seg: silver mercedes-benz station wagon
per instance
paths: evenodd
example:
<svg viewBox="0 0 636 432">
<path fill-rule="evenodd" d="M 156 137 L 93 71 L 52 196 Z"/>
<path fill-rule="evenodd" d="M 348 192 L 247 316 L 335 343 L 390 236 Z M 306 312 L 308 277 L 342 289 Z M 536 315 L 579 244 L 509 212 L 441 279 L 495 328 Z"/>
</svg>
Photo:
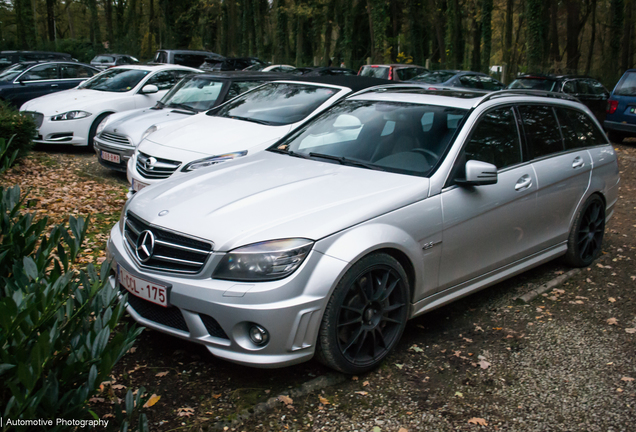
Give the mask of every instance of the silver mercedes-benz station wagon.
<svg viewBox="0 0 636 432">
<path fill-rule="evenodd" d="M 429 91 L 417 86 L 397 85 L 362 91 L 337 104 L 263 152 L 212 167 L 144 189 L 128 201 L 108 243 L 113 288 L 128 294 L 128 311 L 139 323 L 156 330 L 205 345 L 212 354 L 234 362 L 260 367 L 279 367 L 307 360 L 315 356 L 334 369 L 357 374 L 377 366 L 398 343 L 407 320 L 561 255 L 573 266 L 587 266 L 600 254 L 604 229 L 617 200 L 619 174 L 615 152 L 590 111 L 570 96 L 522 91 L 504 91 L 485 94 L 461 91 Z"/>
</svg>

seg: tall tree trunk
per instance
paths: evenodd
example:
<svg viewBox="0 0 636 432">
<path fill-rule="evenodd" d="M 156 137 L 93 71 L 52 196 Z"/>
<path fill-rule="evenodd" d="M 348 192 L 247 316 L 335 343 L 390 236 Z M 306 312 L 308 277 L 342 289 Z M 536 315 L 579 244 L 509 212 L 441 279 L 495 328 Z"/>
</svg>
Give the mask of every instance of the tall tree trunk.
<svg viewBox="0 0 636 432">
<path fill-rule="evenodd" d="M 55 41 L 55 6 L 56 0 L 46 0 L 47 21 L 48 37 L 50 42 Z"/>
<path fill-rule="evenodd" d="M 412 52 L 414 63 L 420 65 L 424 65 L 426 57 L 428 54 L 428 39 L 425 33 L 426 23 L 423 23 L 422 10 L 423 7 L 419 0 L 409 0 L 408 7 L 408 22 L 409 32 L 406 39 L 409 40 L 409 45 Z"/>
<path fill-rule="evenodd" d="M 594 49 L 595 40 L 596 32 L 596 18 L 597 0 L 592 0 L 592 6 L 591 4 L 592 12 L 592 20 L 591 37 L 589 47 L 587 62 L 585 70 L 585 75 L 589 75 L 591 70 L 591 66 Z"/>
<path fill-rule="evenodd" d="M 623 38 L 622 49 L 623 47 L 621 65 L 622 72 L 631 67 L 630 62 L 630 54 L 632 53 L 634 45 L 633 40 L 634 33 L 633 10 L 634 7 L 633 0 L 626 0 L 625 7 L 624 21 Z"/>
<path fill-rule="evenodd" d="M 34 15 L 31 0 L 16 0 L 15 5 L 16 27 L 20 47 L 25 50 L 34 49 L 36 42 L 36 35 Z"/>
<path fill-rule="evenodd" d="M 478 12 L 476 9 L 473 14 L 472 23 L 472 42 L 473 48 L 471 60 L 471 65 L 470 69 L 473 71 L 480 71 L 482 63 L 481 60 L 481 46 L 482 30 L 479 22 L 477 18 Z"/>
<path fill-rule="evenodd" d="M 107 36 L 110 48 L 112 49 L 115 43 L 114 39 L 113 26 L 113 15 L 112 0 L 104 0 L 104 7 L 106 26 Z"/>
<path fill-rule="evenodd" d="M 459 4 L 459 0 L 450 0 L 448 4 L 449 8 L 449 12 L 447 15 L 449 16 L 450 20 L 448 27 L 450 44 L 450 61 L 452 69 L 460 69 L 462 66 L 464 53 L 463 51 L 464 39 L 463 39 L 461 10 Z"/>
<path fill-rule="evenodd" d="M 566 0 L 567 14 L 567 37 L 566 46 L 567 60 L 566 67 L 567 73 L 576 74 L 578 67 L 579 56 L 580 57 L 578 40 L 579 32 L 580 0 Z"/>
<path fill-rule="evenodd" d="M 336 0 L 330 0 L 327 6 L 326 24 L 325 29 L 324 38 L 323 61 L 323 66 L 330 66 L 331 62 L 331 49 L 333 26 L 333 21 L 335 18 L 335 12 Z"/>
<path fill-rule="evenodd" d="M 275 45 L 275 63 L 284 63 L 288 62 L 287 53 L 288 49 L 287 47 L 288 43 L 287 28 L 287 16 L 284 10 L 285 6 L 285 0 L 276 0 L 274 3 L 274 10 L 276 22 Z"/>
<path fill-rule="evenodd" d="M 482 0 L 481 21 L 482 37 L 483 41 L 482 64 L 482 72 L 487 73 L 490 71 L 490 61 L 492 41 L 492 20 L 493 0 Z"/>
<path fill-rule="evenodd" d="M 304 32 L 303 25 L 303 17 L 299 14 L 296 19 L 297 19 L 296 32 L 296 61 L 295 63 L 296 67 L 302 66 L 303 62 L 303 46 L 304 42 L 303 37 L 303 30 Z"/>
<path fill-rule="evenodd" d="M 512 65 L 512 52 L 513 26 L 514 4 L 514 0 L 506 0 L 506 12 L 504 33 L 503 56 L 503 62 L 506 66 L 506 75 L 508 76 L 503 77 L 504 83 L 508 83 L 511 81 L 509 79 L 511 71 Z"/>
<path fill-rule="evenodd" d="M 551 63 L 555 64 L 561 61 L 560 52 L 559 42 L 558 27 L 558 1 L 553 1 L 550 5 L 550 38 L 550 54 L 549 58 Z"/>
<path fill-rule="evenodd" d="M 346 66 L 350 68 L 353 67 L 352 61 L 353 49 L 353 16 L 354 2 L 345 1 L 347 2 L 342 2 L 343 12 L 343 20 L 344 24 L 343 35 L 343 40 L 344 62 Z"/>
<path fill-rule="evenodd" d="M 374 27 L 373 22 L 371 0 L 367 0 L 367 10 L 369 23 L 369 27 L 371 46 L 370 44 L 371 49 L 370 50 L 372 62 L 375 62 L 377 57 L 375 44 Z"/>
<path fill-rule="evenodd" d="M 445 37 L 444 39 L 446 22 L 445 19 L 445 12 L 438 5 L 437 0 L 429 0 L 429 7 L 432 12 L 433 19 L 433 23 L 435 30 L 437 45 L 438 52 L 440 60 L 440 64 L 442 68 L 446 68 L 446 54 Z"/>
<path fill-rule="evenodd" d="M 399 54 L 399 45 L 400 21 L 401 21 L 400 12 L 401 9 L 399 0 L 390 0 L 390 16 L 391 24 L 390 29 L 391 33 L 390 37 L 391 45 L 391 51 L 390 58 L 391 62 L 396 61 L 397 57 Z"/>
<path fill-rule="evenodd" d="M 70 35 L 71 39 L 75 39 L 75 35 L 73 23 L 73 20 L 70 9 L 70 5 L 72 4 L 72 0 L 66 0 L 65 9 L 67 16 L 67 17 L 69 28 Z"/>
<path fill-rule="evenodd" d="M 542 0 L 526 0 L 527 32 L 526 30 L 527 48 L 527 59 L 528 67 L 530 72 L 540 72 L 543 68 L 542 62 L 543 58 L 543 42 L 542 37 L 543 33 Z"/>
<path fill-rule="evenodd" d="M 624 0 L 610 0 L 610 54 L 607 58 L 608 69 L 613 80 L 618 80 L 620 74 L 617 59 L 620 57 L 621 49 L 622 29 L 624 20 Z"/>
</svg>

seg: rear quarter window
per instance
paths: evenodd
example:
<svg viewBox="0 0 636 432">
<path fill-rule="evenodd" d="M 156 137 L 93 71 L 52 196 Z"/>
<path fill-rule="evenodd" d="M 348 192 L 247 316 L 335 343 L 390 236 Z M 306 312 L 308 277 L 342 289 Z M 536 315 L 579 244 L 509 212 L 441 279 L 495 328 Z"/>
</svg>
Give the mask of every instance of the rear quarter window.
<svg viewBox="0 0 636 432">
<path fill-rule="evenodd" d="M 623 78 L 617 85 L 614 91 L 614 95 L 625 96 L 636 96 L 636 72 L 627 72 Z"/>
<path fill-rule="evenodd" d="M 607 140 L 594 121 L 585 113 L 577 110 L 564 108 L 555 108 L 563 136 L 566 150 L 574 149 L 598 145 L 607 144 Z"/>
</svg>

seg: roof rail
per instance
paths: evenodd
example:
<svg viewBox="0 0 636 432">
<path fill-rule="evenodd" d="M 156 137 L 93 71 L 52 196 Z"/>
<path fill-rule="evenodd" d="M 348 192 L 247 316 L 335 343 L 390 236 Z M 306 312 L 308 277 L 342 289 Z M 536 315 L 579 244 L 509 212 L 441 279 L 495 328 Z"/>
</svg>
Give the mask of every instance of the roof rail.
<svg viewBox="0 0 636 432">
<path fill-rule="evenodd" d="M 547 91 L 538 90 L 522 89 L 507 89 L 503 90 L 497 91 L 488 94 L 475 105 L 475 107 L 480 105 L 490 100 L 501 97 L 517 96 L 521 95 L 543 97 L 553 98 L 579 102 L 579 100 L 573 96 L 563 93 L 559 93 Z"/>
<path fill-rule="evenodd" d="M 480 89 L 468 89 L 444 86 L 437 86 L 434 84 L 421 82 L 423 83 L 413 83 L 405 84 L 407 83 L 386 84 L 370 87 L 351 94 L 347 97 L 357 96 L 365 93 L 387 91 L 402 91 L 415 90 L 422 92 L 438 95 L 444 92 L 469 93 L 479 95 L 484 95 L 486 91 L 480 91 Z"/>
</svg>

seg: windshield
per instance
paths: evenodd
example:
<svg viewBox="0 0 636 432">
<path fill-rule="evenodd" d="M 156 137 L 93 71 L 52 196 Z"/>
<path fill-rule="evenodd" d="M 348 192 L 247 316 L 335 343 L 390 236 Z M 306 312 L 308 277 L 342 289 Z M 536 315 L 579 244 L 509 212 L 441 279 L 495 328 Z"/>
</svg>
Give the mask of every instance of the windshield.
<svg viewBox="0 0 636 432">
<path fill-rule="evenodd" d="M 549 91 L 553 91 L 555 86 L 556 82 L 555 80 L 540 78 L 521 78 L 514 81 L 509 85 L 508 89 L 527 89 Z"/>
<path fill-rule="evenodd" d="M 439 71 L 435 72 L 430 72 L 422 74 L 412 78 L 412 81 L 419 81 L 429 83 L 442 83 L 447 81 L 453 77 L 457 73 L 448 71 Z"/>
<path fill-rule="evenodd" d="M 632 72 L 626 74 L 624 78 L 617 86 L 614 92 L 615 95 L 630 96 L 636 96 L 636 73 Z"/>
<path fill-rule="evenodd" d="M 203 111 L 207 110 L 213 107 L 218 98 L 224 82 L 209 78 L 192 76 L 184 78 L 167 93 L 161 101 L 165 106 Z"/>
<path fill-rule="evenodd" d="M 421 176 L 430 175 L 445 152 L 468 110 L 440 106 L 374 101 L 347 101 L 334 106 L 284 141 L 269 149 L 271 151 L 285 153 L 296 156 L 367 168 Z"/>
<path fill-rule="evenodd" d="M 20 64 L 14 64 L 0 73 L 0 81 L 9 81 L 13 80 L 21 73 L 33 64 L 28 65 Z"/>
<path fill-rule="evenodd" d="M 127 92 L 136 86 L 145 76 L 149 74 L 149 71 L 134 69 L 125 69 L 109 69 L 102 73 L 97 75 L 78 87 L 80 88 L 111 92 Z"/>
<path fill-rule="evenodd" d="M 368 66 L 363 66 L 360 76 L 370 77 L 384 79 L 388 79 L 390 67 Z"/>
<path fill-rule="evenodd" d="M 339 89 L 292 83 L 268 83 L 256 89 L 239 96 L 222 106 L 217 110 L 207 114 L 238 119 L 271 125 L 285 125 L 301 121 L 331 97 L 340 91 Z"/>
</svg>

